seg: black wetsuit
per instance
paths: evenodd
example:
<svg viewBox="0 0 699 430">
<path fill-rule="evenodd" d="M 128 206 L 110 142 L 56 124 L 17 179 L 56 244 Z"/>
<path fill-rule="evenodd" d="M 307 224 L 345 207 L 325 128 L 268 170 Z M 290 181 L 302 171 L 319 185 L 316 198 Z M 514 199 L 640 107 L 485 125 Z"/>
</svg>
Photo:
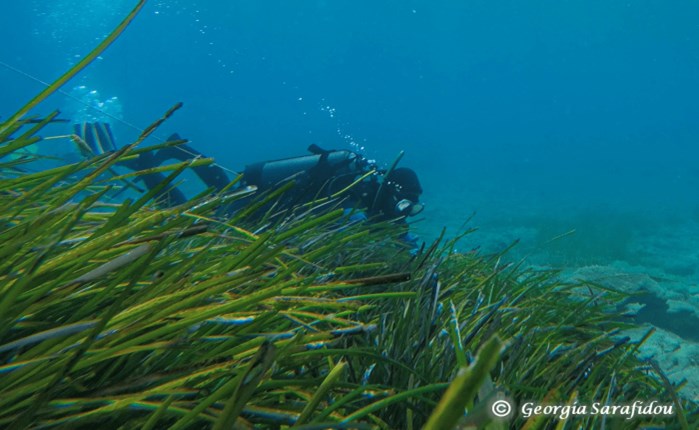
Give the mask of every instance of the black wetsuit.
<svg viewBox="0 0 699 430">
<path fill-rule="evenodd" d="M 151 152 L 145 152 L 140 154 L 134 159 L 120 162 L 119 164 L 133 171 L 141 171 L 162 165 L 168 161 L 175 160 L 184 162 L 190 160 L 194 157 L 206 157 L 200 152 L 185 144 L 167 147 Z M 219 191 L 229 184 L 230 180 L 224 170 L 215 163 L 204 166 L 191 167 L 194 173 L 209 187 Z M 185 203 L 187 199 L 183 192 L 175 187 L 168 187 L 155 198 L 162 204 L 169 207 Z M 165 180 L 166 176 L 161 173 L 149 173 L 138 177 L 148 189 L 153 189 Z M 179 135 L 175 134 L 168 138 L 169 141 L 180 140 Z"/>
</svg>

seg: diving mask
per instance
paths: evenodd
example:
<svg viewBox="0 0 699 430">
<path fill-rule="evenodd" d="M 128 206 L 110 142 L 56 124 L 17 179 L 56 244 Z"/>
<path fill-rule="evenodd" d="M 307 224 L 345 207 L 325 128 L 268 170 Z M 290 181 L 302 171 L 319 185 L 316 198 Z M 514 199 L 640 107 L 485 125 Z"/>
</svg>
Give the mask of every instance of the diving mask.
<svg viewBox="0 0 699 430">
<path fill-rule="evenodd" d="M 408 199 L 402 199 L 396 203 L 395 208 L 396 213 L 406 216 L 414 216 L 419 214 L 424 209 L 424 205 L 420 203 L 412 201 Z"/>
</svg>

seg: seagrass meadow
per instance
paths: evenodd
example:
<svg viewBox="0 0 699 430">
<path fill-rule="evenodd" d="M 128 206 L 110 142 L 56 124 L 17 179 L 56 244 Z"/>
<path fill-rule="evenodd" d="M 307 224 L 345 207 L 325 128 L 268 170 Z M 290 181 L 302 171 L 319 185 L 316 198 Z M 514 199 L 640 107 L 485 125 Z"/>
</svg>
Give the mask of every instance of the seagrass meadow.
<svg viewBox="0 0 699 430">
<path fill-rule="evenodd" d="M 259 194 L 234 182 L 221 192 L 207 191 L 177 207 L 159 208 L 154 199 L 189 167 L 213 162 L 206 158 L 159 167 L 168 177 L 158 188 L 133 198 L 113 199 L 120 189 L 155 169 L 118 176 L 112 170 L 119 162 L 162 147 L 180 145 L 182 140 L 149 145 L 149 137 L 180 105 L 171 108 L 128 146 L 72 164 L 38 170 L 24 168 L 41 156 L 22 150 L 44 138 L 45 128 L 59 112 L 40 117 L 27 115 L 112 43 L 139 11 L 143 1 L 92 53 L 0 125 L 0 427 L 10 429 L 135 429 L 370 428 L 393 429 L 449 429 L 698 428 L 697 404 L 683 397 L 652 362 L 642 362 L 634 355 L 644 339 L 630 339 L 621 333 L 631 326 L 616 308 L 626 297 L 621 293 L 592 284 L 571 284 L 558 281 L 555 272 L 535 270 L 502 254 L 456 253 L 458 238 L 441 238 L 414 253 L 398 238 L 404 231 L 390 223 L 353 223 L 340 207 L 341 196 L 285 210 L 274 204 L 293 183 Z M 674 407 L 673 415 L 626 418 L 598 415 L 525 417 L 517 413 L 499 420 L 488 411 L 494 399 L 503 397 L 522 403 L 621 405 L 654 400 Z M 247 203 L 230 216 L 222 209 L 244 198 Z"/>
</svg>

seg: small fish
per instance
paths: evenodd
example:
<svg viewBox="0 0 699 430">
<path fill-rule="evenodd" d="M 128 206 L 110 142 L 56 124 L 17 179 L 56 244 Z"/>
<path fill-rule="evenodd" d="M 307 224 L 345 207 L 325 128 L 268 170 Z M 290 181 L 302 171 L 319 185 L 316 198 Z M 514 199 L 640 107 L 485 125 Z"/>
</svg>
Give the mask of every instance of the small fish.
<svg viewBox="0 0 699 430">
<path fill-rule="evenodd" d="M 211 323 L 237 326 L 251 323 L 256 319 L 252 316 L 242 317 L 235 317 L 227 318 L 219 316 L 215 318 L 207 320 L 206 322 Z"/>
<path fill-rule="evenodd" d="M 33 344 L 41 342 L 45 340 L 52 339 L 59 337 L 67 336 L 87 330 L 93 327 L 97 324 L 97 320 L 93 320 L 79 323 L 71 324 L 48 330 L 28 336 L 0 346 L 0 353 Z"/>
<path fill-rule="evenodd" d="M 332 330 L 330 333 L 335 336 L 340 336 L 357 334 L 362 333 L 369 333 L 377 329 L 377 327 L 374 323 L 369 325 L 357 325 L 352 327 L 340 329 Z"/>
<path fill-rule="evenodd" d="M 376 365 L 376 363 L 372 363 L 365 371 L 361 380 L 361 385 L 367 385 L 370 377 Z"/>
</svg>

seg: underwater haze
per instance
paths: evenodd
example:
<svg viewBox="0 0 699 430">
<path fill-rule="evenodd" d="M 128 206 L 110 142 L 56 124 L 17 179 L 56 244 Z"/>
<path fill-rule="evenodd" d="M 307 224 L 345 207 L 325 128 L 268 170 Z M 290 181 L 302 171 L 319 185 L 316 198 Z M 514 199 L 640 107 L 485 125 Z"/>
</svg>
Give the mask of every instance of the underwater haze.
<svg viewBox="0 0 699 430">
<path fill-rule="evenodd" d="M 126 32 L 94 63 L 40 108 L 40 115 L 59 107 L 71 120 L 90 113 L 110 119 L 119 142 L 129 142 L 178 100 L 185 106 L 157 132 L 161 139 L 176 131 L 201 151 L 234 172 L 253 162 L 305 154 L 309 145 L 358 151 L 388 167 L 402 150 L 406 152 L 399 165 L 416 169 L 422 182 L 426 209 L 412 227 L 425 240 L 434 239 L 445 226 L 449 236 L 459 233 L 465 220 L 481 229 L 465 239 L 463 247 L 499 250 L 520 239 L 513 253 L 540 265 L 569 266 L 618 262 L 696 281 L 699 252 L 699 148 L 699 4 L 694 2 L 640 1 L 426 1 L 149 1 Z M 32 0 L 17 2 L 4 1 L 0 29 L 4 42 L 0 46 L 0 116 L 5 119 L 35 93 L 58 76 L 87 53 L 131 10 L 135 1 Z M 92 92 L 92 102 L 104 113 L 89 111 L 76 102 Z M 72 149 L 53 148 L 58 154 Z"/>
</svg>

